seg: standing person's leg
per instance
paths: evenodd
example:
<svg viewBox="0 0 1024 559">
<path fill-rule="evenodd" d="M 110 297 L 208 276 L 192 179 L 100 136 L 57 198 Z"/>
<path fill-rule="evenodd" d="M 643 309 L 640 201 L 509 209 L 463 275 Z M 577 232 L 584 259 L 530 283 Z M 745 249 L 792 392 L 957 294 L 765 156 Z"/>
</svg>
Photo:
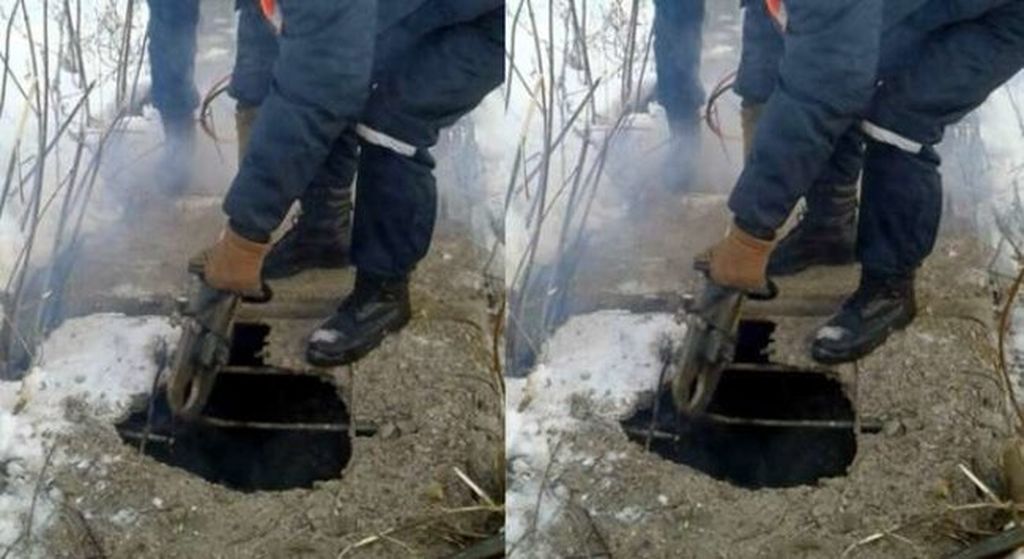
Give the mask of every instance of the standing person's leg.
<svg viewBox="0 0 1024 559">
<path fill-rule="evenodd" d="M 856 360 L 884 342 L 892 331 L 905 327 L 915 318 L 914 273 L 934 247 L 942 210 L 942 192 L 939 159 L 933 147 L 941 141 L 945 127 L 956 122 L 982 103 L 989 94 L 1024 67 L 1024 2 L 1012 2 L 973 21 L 952 24 L 933 33 L 924 44 L 920 57 L 913 66 L 892 76 L 886 76 L 862 127 L 868 138 L 864 170 L 857 254 L 862 264 L 860 288 L 844 304 L 842 310 L 820 329 L 811 350 L 815 359 L 830 363 Z"/>
<path fill-rule="evenodd" d="M 749 154 L 754 132 L 761 109 L 775 89 L 778 77 L 779 66 L 784 50 L 784 43 L 782 35 L 768 15 L 764 0 L 745 0 L 743 4 L 743 17 L 740 61 L 733 89 L 736 94 L 742 98 L 741 115 L 744 159 Z"/>
<path fill-rule="evenodd" d="M 436 143 L 440 131 L 474 108 L 503 79 L 504 41 L 504 10 L 496 10 L 469 23 L 461 24 L 430 34 L 380 80 L 369 101 L 358 131 L 361 145 L 351 257 L 357 268 L 356 286 L 335 315 L 318 328 L 311 337 L 307 357 L 315 365 L 336 365 L 354 361 L 377 346 L 388 333 L 404 327 L 411 315 L 408 291 L 409 274 L 429 250 L 436 213 L 436 186 L 433 172 L 434 162 L 427 150 Z"/>
<path fill-rule="evenodd" d="M 194 82 L 194 70 L 199 14 L 199 0 L 148 0 L 149 13 L 148 32 L 149 36 L 148 51 L 150 60 L 152 80 L 151 94 L 154 106 L 160 114 L 165 138 L 165 144 L 159 177 L 165 190 L 172 192 L 181 192 L 191 179 L 191 171 L 195 140 L 195 124 L 194 111 L 199 103 L 199 95 Z"/>
<path fill-rule="evenodd" d="M 672 141 L 665 171 L 665 178 L 672 189 L 682 191 L 691 189 L 696 178 L 696 166 L 700 148 L 700 110 L 705 97 L 700 78 L 700 63 L 705 0 L 655 0 L 654 49 L 657 78 L 656 90 L 659 101 L 665 109 L 672 137 Z"/>
<path fill-rule="evenodd" d="M 236 56 L 228 91 L 229 95 L 236 101 L 236 127 L 238 139 L 238 160 L 241 164 L 248 143 L 252 126 L 258 112 L 258 108 L 269 92 L 273 76 L 273 66 L 279 55 L 278 40 L 272 25 L 266 19 L 262 13 L 257 2 L 250 0 L 239 0 L 235 2 L 238 15 L 238 23 L 236 41 Z"/>
</svg>

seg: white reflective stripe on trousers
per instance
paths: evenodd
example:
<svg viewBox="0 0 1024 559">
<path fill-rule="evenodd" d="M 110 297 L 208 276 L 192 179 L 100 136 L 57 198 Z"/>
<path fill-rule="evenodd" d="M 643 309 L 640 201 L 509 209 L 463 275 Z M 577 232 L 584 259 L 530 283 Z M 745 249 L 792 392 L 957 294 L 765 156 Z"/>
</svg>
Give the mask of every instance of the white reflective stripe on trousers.
<svg viewBox="0 0 1024 559">
<path fill-rule="evenodd" d="M 365 141 L 371 144 L 388 149 L 406 157 L 413 157 L 416 153 L 417 149 L 416 147 L 363 124 L 358 124 L 356 127 L 356 134 Z"/>
<path fill-rule="evenodd" d="M 888 129 L 883 128 L 867 120 L 861 122 L 861 130 L 869 137 L 878 142 L 888 144 L 908 153 L 919 154 L 923 149 L 924 145 L 914 141 Z"/>
</svg>

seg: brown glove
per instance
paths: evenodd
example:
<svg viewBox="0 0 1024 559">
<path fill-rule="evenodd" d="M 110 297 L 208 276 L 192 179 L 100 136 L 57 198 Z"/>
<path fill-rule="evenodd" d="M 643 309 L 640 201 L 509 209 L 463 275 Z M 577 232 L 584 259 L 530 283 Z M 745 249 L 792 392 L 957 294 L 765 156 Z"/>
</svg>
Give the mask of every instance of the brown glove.
<svg viewBox="0 0 1024 559">
<path fill-rule="evenodd" d="M 248 240 L 233 232 L 229 227 L 225 227 L 220 239 L 211 247 L 202 252 L 198 258 L 201 263 L 203 279 L 211 287 L 249 297 L 260 298 L 263 294 L 261 272 L 263 261 L 270 248 L 270 243 L 259 243 Z M 190 262 L 191 267 L 199 262 Z"/>
<path fill-rule="evenodd" d="M 768 261 L 775 242 L 759 239 L 747 233 L 738 227 L 732 226 L 724 239 L 719 242 L 698 258 L 698 267 L 707 268 L 710 278 L 717 284 L 751 293 L 765 293 L 771 291 L 765 274 Z"/>
</svg>

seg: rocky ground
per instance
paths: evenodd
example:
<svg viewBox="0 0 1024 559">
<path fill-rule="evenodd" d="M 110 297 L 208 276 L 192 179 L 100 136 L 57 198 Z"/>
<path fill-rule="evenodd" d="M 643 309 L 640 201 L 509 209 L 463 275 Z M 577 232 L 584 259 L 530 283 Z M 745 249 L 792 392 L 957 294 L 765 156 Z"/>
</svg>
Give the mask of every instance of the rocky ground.
<svg viewBox="0 0 1024 559">
<path fill-rule="evenodd" d="M 82 414 L 79 429 L 68 437 L 66 451 L 91 467 L 67 467 L 54 472 L 54 484 L 72 505 L 53 530 L 49 552 L 54 556 L 159 557 L 333 557 L 345 552 L 349 557 L 446 556 L 496 529 L 504 519 L 455 473 L 460 470 L 499 503 L 503 491 L 501 386 L 493 367 L 491 326 L 485 292 L 472 262 L 450 251 L 451 245 L 441 243 L 418 275 L 413 289 L 417 314 L 410 325 L 352 368 L 336 371 L 304 371 L 333 378 L 356 424 L 374 426 L 375 434 L 354 437 L 351 461 L 337 479 L 318 483 L 311 489 L 245 493 L 203 481 L 191 473 L 159 463 L 122 442 L 109 422 L 99 423 Z M 266 354 L 268 365 L 294 366 L 301 362 L 302 342 L 321 317 L 266 318 L 257 309 L 246 309 L 247 319 L 271 325 Z M 335 300 L 329 296 L 350 281 L 347 272 L 294 279 L 293 284 L 306 287 L 322 278 L 319 307 L 307 298 L 301 306 L 302 314 L 329 313 Z M 357 548 L 359 541 L 382 533 L 387 535 Z M 278 298 L 289 297 L 280 288 Z"/>
<path fill-rule="evenodd" d="M 1001 381 L 992 362 L 995 336 L 993 294 L 987 271 L 989 253 L 968 233 L 950 226 L 918 278 L 920 317 L 908 330 L 893 335 L 886 345 L 856 364 L 824 371 L 840 381 L 857 414 L 877 425 L 875 432 L 859 432 L 855 457 L 845 474 L 800 487 L 745 489 L 649 452 L 626 436 L 619 422 L 650 402 L 658 369 L 635 366 L 635 385 L 612 395 L 582 388 L 569 399 L 572 418 L 584 418 L 571 429 L 547 426 L 549 456 L 539 466 L 509 450 L 510 464 L 526 479 L 543 478 L 544 499 L 536 498 L 537 487 L 510 482 L 511 491 L 533 491 L 537 501 L 518 511 L 529 525 L 541 513 L 540 535 L 528 531 L 514 555 L 689 557 L 935 557 L 951 552 L 978 535 L 998 529 L 1007 516 L 997 514 L 960 467 L 968 469 L 997 493 L 1003 491 L 998 458 L 1011 426 Z M 657 321 L 678 311 L 681 294 L 693 289 L 692 257 L 724 230 L 728 213 L 720 196 L 702 196 L 681 204 L 665 197 L 649 206 L 627 236 L 611 227 L 595 231 L 590 253 L 583 260 L 568 305 L 581 321 L 599 309 L 628 309 Z M 857 269 L 852 267 L 818 269 L 780 281 L 781 295 L 775 302 L 748 304 L 744 316 L 776 324 L 767 352 L 772 364 L 823 371 L 807 357 L 808 338 L 856 285 Z M 514 405 L 527 418 L 544 382 L 529 379 L 510 388 Z M 546 368 L 565 365 L 563 355 L 541 355 L 541 378 L 558 378 Z M 621 359 L 656 361 L 654 345 L 633 350 L 646 354 Z M 799 434 L 789 440 L 794 464 L 802 460 Z M 585 356 L 568 367 L 585 371 Z M 610 398 L 631 403 L 609 409 Z"/>
</svg>

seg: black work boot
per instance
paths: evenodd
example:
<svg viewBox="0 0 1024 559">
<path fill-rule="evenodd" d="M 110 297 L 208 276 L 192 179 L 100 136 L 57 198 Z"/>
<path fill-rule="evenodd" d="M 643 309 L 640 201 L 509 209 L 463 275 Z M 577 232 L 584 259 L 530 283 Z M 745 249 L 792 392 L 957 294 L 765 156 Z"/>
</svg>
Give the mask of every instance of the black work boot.
<svg viewBox="0 0 1024 559">
<path fill-rule="evenodd" d="M 843 303 L 842 309 L 817 331 L 811 349 L 812 357 L 817 361 L 828 365 L 853 361 L 865 356 L 883 343 L 892 332 L 903 329 L 913 321 L 916 315 L 913 275 L 905 276 L 885 276 L 862 272 L 861 281 L 857 291 Z"/>
<path fill-rule="evenodd" d="M 273 246 L 264 263 L 263 274 L 264 279 L 280 279 L 292 276 L 308 269 L 330 269 L 346 267 L 349 263 L 349 250 L 352 213 L 352 191 L 348 184 L 327 186 L 314 183 L 306 190 L 300 202 L 301 212 L 290 230 Z"/>
<path fill-rule="evenodd" d="M 669 126 L 671 134 L 669 146 L 662 164 L 662 176 L 669 191 L 677 194 L 692 193 L 698 188 L 698 162 L 701 144 L 700 131 L 700 120 L 695 118 L 677 122 L 670 122 Z"/>
<path fill-rule="evenodd" d="M 411 314 L 409 297 L 408 278 L 385 278 L 358 271 L 354 289 L 341 304 L 335 314 L 315 330 L 311 336 L 307 349 L 307 359 L 311 364 L 319 366 L 336 366 L 348 364 L 361 358 L 379 345 L 388 334 L 399 330 L 409 321 Z"/>
<path fill-rule="evenodd" d="M 191 112 L 180 115 L 161 115 L 164 140 L 158 171 L 157 181 L 162 192 L 167 195 L 176 196 L 184 193 L 191 182 L 193 177 L 196 129 L 196 122 Z"/>
<path fill-rule="evenodd" d="M 777 277 L 793 275 L 815 265 L 847 265 L 856 261 L 855 249 L 857 233 L 856 217 L 858 204 L 856 184 L 830 186 L 814 185 L 807 196 L 807 208 L 797 224 L 779 243 L 769 260 L 768 275 Z"/>
</svg>

